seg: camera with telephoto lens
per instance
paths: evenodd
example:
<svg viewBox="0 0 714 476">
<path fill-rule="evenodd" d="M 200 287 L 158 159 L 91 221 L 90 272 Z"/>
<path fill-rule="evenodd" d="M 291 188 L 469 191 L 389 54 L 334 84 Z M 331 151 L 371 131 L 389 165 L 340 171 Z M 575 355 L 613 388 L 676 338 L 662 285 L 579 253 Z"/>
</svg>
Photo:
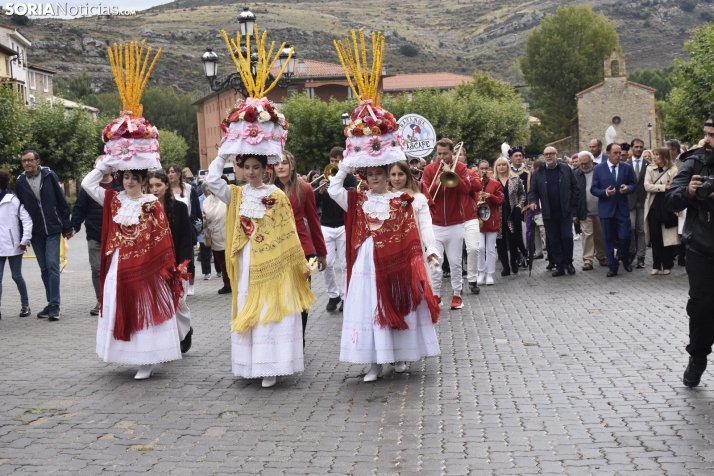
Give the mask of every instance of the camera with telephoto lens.
<svg viewBox="0 0 714 476">
<path fill-rule="evenodd" d="M 714 175 L 703 175 L 698 179 L 703 183 L 700 187 L 696 189 L 696 197 L 701 200 L 705 200 L 714 190 Z"/>
</svg>

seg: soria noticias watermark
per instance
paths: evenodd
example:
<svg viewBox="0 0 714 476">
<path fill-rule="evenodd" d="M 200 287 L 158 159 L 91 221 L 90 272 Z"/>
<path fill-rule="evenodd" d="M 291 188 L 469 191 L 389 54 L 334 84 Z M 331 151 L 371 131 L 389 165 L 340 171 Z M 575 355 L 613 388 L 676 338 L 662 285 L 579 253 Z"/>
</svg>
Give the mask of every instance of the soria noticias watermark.
<svg viewBox="0 0 714 476">
<path fill-rule="evenodd" d="M 93 4 L 86 3 L 82 5 L 70 5 L 67 3 L 51 3 L 6 3 L 2 11 L 7 15 L 13 15 L 13 14 L 30 16 L 45 17 L 53 16 L 60 17 L 72 17 L 102 15 L 116 15 L 127 16 L 136 15 L 135 9 L 123 9 L 117 6 L 112 6 L 102 5 L 101 3 Z"/>
</svg>

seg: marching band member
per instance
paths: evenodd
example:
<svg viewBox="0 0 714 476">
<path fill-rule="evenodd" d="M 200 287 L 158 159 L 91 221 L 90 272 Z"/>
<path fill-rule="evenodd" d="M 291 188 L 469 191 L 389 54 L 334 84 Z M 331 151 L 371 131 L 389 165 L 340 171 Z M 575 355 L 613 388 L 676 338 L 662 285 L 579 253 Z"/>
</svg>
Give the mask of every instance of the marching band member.
<svg viewBox="0 0 714 476">
<path fill-rule="evenodd" d="M 429 165 L 424 169 L 422 182 L 427 185 L 435 205 L 432 212 L 432 220 L 436 243 L 436 247 L 439 254 L 445 253 L 449 261 L 453 294 L 450 306 L 451 310 L 464 308 L 461 296 L 462 284 L 462 251 L 464 239 L 464 226 L 465 216 L 461 206 L 462 197 L 481 190 L 481 184 L 471 185 L 470 178 L 465 165 L 457 161 L 453 158 L 454 144 L 450 139 L 444 138 L 436 143 L 437 160 Z M 459 179 L 457 187 L 449 188 L 444 186 L 438 187 L 441 173 L 454 171 Z M 432 270 L 432 276 L 435 294 L 441 296 L 441 268 Z"/>
<path fill-rule="evenodd" d="M 503 187 L 499 181 L 491 178 L 491 170 L 489 162 L 483 159 L 479 164 L 479 171 L 483 188 L 479 195 L 478 209 L 480 222 L 478 280 L 478 285 L 494 285 L 493 275 L 495 271 L 497 253 L 496 252 L 496 240 L 501 231 L 501 222 L 500 209 L 504 202 Z"/>
</svg>

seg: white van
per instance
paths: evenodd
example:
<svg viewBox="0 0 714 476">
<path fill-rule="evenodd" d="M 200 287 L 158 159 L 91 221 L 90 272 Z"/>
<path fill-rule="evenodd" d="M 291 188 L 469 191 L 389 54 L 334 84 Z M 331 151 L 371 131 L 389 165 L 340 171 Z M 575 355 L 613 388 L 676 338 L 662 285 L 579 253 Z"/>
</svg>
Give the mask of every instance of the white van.
<svg viewBox="0 0 714 476">
<path fill-rule="evenodd" d="M 205 180 L 209 170 L 205 169 L 204 170 L 200 170 L 198 171 L 197 184 L 201 185 Z"/>
<path fill-rule="evenodd" d="M 229 183 L 234 184 L 236 183 L 235 168 L 235 164 L 232 162 L 226 162 L 223 169 L 223 174 L 227 176 Z"/>
</svg>

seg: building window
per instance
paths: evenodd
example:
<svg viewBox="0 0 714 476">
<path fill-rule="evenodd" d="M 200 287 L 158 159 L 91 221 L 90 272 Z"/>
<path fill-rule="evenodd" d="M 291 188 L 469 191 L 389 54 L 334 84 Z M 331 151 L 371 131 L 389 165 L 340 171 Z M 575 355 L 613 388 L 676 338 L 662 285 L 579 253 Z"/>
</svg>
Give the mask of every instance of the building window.
<svg viewBox="0 0 714 476">
<path fill-rule="evenodd" d="M 315 95 L 314 90 L 314 88 L 307 88 L 307 94 L 310 99 L 314 99 Z"/>
<path fill-rule="evenodd" d="M 42 75 L 43 83 L 43 88 L 44 92 L 48 92 L 49 90 L 49 76 L 47 75 Z"/>
<path fill-rule="evenodd" d="M 621 124 L 621 117 L 617 115 L 616 115 L 612 117 L 612 121 L 611 119 L 613 125 L 617 126 Z"/>
<path fill-rule="evenodd" d="M 35 72 L 31 72 L 33 71 L 29 72 L 29 77 L 30 89 L 35 89 L 36 87 L 36 79 Z"/>
</svg>

